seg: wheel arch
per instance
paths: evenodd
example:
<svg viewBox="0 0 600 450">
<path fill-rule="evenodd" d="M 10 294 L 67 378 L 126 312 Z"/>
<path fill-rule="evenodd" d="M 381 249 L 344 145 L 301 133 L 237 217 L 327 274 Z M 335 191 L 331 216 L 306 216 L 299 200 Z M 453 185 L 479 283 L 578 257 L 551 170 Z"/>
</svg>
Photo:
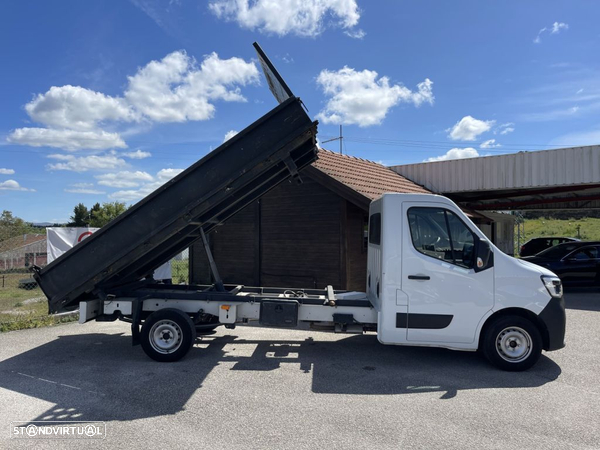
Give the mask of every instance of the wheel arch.
<svg viewBox="0 0 600 450">
<path fill-rule="evenodd" d="M 480 330 L 478 340 L 478 349 L 482 349 L 482 341 L 485 334 L 486 330 L 493 322 L 499 318 L 509 316 L 518 316 L 529 320 L 537 327 L 541 335 L 543 343 L 543 349 L 546 350 L 549 346 L 549 333 L 545 324 L 540 320 L 539 316 L 531 311 L 524 308 L 514 307 L 508 307 L 495 312 L 486 319 Z"/>
</svg>

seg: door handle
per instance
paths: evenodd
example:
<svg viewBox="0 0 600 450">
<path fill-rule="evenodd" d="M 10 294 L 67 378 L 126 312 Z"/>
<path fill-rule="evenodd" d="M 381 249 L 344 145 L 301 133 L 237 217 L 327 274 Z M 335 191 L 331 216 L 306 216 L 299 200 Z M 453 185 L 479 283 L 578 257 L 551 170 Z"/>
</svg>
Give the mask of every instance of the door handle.
<svg viewBox="0 0 600 450">
<path fill-rule="evenodd" d="M 409 274 L 408 279 L 413 280 L 421 280 L 423 281 L 430 280 L 430 276 L 422 275 L 410 275 Z"/>
</svg>

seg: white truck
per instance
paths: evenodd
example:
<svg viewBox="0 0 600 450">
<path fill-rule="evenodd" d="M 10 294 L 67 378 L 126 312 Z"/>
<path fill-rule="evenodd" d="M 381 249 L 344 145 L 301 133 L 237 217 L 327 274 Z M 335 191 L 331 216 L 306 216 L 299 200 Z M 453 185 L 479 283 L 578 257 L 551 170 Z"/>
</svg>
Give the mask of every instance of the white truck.
<svg viewBox="0 0 600 450">
<path fill-rule="evenodd" d="M 258 54 L 269 84 L 280 105 L 44 268 L 33 267 L 35 279 L 48 298 L 50 313 L 80 309 L 80 322 L 121 320 L 131 323 L 133 344 L 140 343 L 147 355 L 158 361 L 173 362 L 186 355 L 194 343 L 196 335 L 209 332 L 222 325 L 228 328 L 257 319 L 262 326 L 294 328 L 305 322 L 338 332 L 376 332 L 382 344 L 444 347 L 455 350 L 480 351 L 500 369 L 519 371 L 533 366 L 542 352 L 564 347 L 565 313 L 561 281 L 548 270 L 513 258 L 496 249 L 453 201 L 437 195 L 387 194 L 371 203 L 368 232 L 368 269 L 366 293 L 336 291 L 330 286 L 324 289 L 292 289 L 223 285 L 205 236 L 215 227 L 280 183 L 290 179 L 299 180 L 301 169 L 317 159 L 316 134 L 317 123 L 310 120 L 299 98 L 295 97 L 256 43 Z M 209 286 L 161 284 L 153 280 L 153 270 L 198 240 L 203 240 L 215 283 Z"/>
<path fill-rule="evenodd" d="M 148 356 L 159 361 L 175 361 L 184 356 L 194 343 L 196 327 L 200 333 L 221 324 L 229 327 L 255 320 L 265 326 L 295 327 L 302 322 L 317 324 L 322 331 L 328 324 L 333 332 L 352 332 L 376 331 L 381 344 L 439 347 L 470 351 L 481 350 L 491 363 L 504 370 L 520 371 L 531 367 L 539 358 L 542 350 L 556 350 L 564 347 L 565 313 L 560 280 L 547 269 L 516 259 L 499 251 L 451 200 L 437 195 L 390 193 L 373 202 L 370 209 L 368 256 L 367 292 L 337 292 L 330 288 L 322 290 L 232 287 L 222 293 L 214 291 L 141 291 L 145 298 L 137 305 L 145 319 L 141 331 L 141 345 Z M 82 323 L 100 316 L 128 320 L 133 318 L 137 298 L 113 296 L 106 299 L 80 302 L 80 319 Z M 214 319 L 201 322 L 195 320 L 199 315 Z"/>
</svg>

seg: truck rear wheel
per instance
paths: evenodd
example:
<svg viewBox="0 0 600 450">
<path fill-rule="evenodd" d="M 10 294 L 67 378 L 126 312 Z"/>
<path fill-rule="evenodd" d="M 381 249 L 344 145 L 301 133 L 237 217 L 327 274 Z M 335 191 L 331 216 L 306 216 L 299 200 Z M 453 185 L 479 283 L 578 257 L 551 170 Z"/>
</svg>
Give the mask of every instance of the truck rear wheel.
<svg viewBox="0 0 600 450">
<path fill-rule="evenodd" d="M 177 361 L 186 355 L 194 343 L 196 336 L 196 332 L 193 322 L 187 314 L 179 310 L 170 308 L 156 311 L 147 318 L 142 327 L 141 334 L 141 345 L 145 353 L 151 358 L 160 362 L 172 362 Z"/>
<path fill-rule="evenodd" d="M 485 330 L 482 345 L 482 352 L 491 363 L 502 370 L 511 371 L 523 371 L 529 369 L 540 359 L 543 343 L 541 335 L 537 327 L 528 319 L 518 316 L 506 316 L 495 319 Z"/>
</svg>

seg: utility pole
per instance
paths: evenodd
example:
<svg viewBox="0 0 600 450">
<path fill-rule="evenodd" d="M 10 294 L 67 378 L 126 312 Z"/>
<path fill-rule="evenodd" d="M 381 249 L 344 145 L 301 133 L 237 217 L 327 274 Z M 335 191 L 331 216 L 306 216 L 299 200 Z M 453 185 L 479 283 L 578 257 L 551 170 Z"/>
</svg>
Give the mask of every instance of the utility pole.
<svg viewBox="0 0 600 450">
<path fill-rule="evenodd" d="M 342 154 L 343 154 L 343 141 L 342 126 L 340 123 L 340 133 L 339 137 L 323 141 L 322 143 L 324 144 L 325 143 L 334 141 L 339 140 L 339 145 L 340 145 L 339 149 L 339 153 Z"/>
</svg>

